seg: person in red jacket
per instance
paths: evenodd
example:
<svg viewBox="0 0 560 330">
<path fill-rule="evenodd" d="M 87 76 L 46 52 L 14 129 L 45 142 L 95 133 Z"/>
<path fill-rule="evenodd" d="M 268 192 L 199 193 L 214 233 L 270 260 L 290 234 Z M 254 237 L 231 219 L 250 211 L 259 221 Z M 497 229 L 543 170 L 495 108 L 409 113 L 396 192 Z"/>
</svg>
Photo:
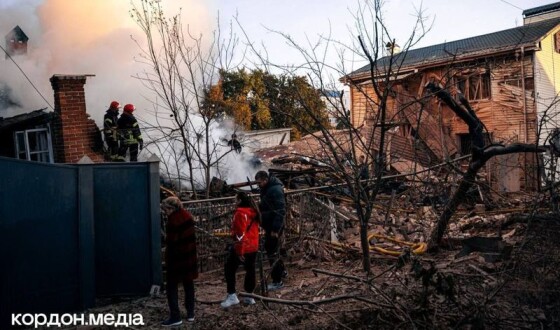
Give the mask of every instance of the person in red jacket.
<svg viewBox="0 0 560 330">
<path fill-rule="evenodd" d="M 185 305 L 187 312 L 187 322 L 194 322 L 194 309 L 195 299 L 194 284 L 193 280 L 198 277 L 198 269 L 194 220 L 191 214 L 183 208 L 182 202 L 176 197 L 169 197 L 162 201 L 162 208 L 168 218 L 166 229 L 166 249 L 165 258 L 167 270 L 167 283 L 166 287 L 167 297 L 170 313 L 169 319 L 161 323 L 164 326 L 174 326 L 182 324 L 178 300 L 178 285 L 182 282 L 185 293 Z"/>
<path fill-rule="evenodd" d="M 243 192 L 239 192 L 236 197 L 237 203 L 237 207 L 234 214 L 231 227 L 231 232 L 233 240 L 233 244 L 226 261 L 225 268 L 225 275 L 227 286 L 227 298 L 220 304 L 224 309 L 240 303 L 236 293 L 236 272 L 239 264 L 243 263 L 246 273 L 244 283 L 244 287 L 245 291 L 250 293 L 254 290 L 256 283 L 255 266 L 255 262 L 259 245 L 259 236 L 260 214 L 256 205 L 249 195 Z M 250 305 L 255 304 L 254 298 L 244 298 L 243 303 Z"/>
</svg>

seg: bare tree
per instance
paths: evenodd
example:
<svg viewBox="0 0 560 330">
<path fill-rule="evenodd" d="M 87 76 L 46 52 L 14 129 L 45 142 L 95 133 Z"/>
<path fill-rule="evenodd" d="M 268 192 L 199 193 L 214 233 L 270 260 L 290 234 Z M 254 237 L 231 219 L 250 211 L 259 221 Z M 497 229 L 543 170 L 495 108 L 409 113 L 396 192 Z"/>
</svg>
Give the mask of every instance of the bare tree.
<svg viewBox="0 0 560 330">
<path fill-rule="evenodd" d="M 266 49 L 260 51 L 245 32 L 248 44 L 257 56 L 257 65 L 262 65 L 267 72 L 279 71 L 285 74 L 306 75 L 310 83 L 318 90 L 322 92 L 337 120 L 345 129 L 335 130 L 323 124 L 318 132 L 303 131 L 313 136 L 310 147 L 317 160 L 329 166 L 347 189 L 343 190 L 354 203 L 360 223 L 360 239 L 363 258 L 363 270 L 367 273 L 371 273 L 370 254 L 370 245 L 368 239 L 368 227 L 377 195 L 382 189 L 384 182 L 382 178 L 389 164 L 386 154 L 388 132 L 391 127 L 390 123 L 396 114 L 388 110 L 394 81 L 405 58 L 397 55 L 394 46 L 385 54 L 385 44 L 395 42 L 385 24 L 382 14 L 382 1 L 358 1 L 359 6 L 354 15 L 356 26 L 352 36 L 353 44 L 349 45 L 333 40 L 331 34 L 321 35 L 315 44 L 308 40 L 308 45 L 301 45 L 290 36 L 282 32 L 269 30 L 281 37 L 303 57 L 303 64 L 296 66 L 284 66 L 278 65 L 269 60 Z M 359 124 L 352 120 L 349 110 L 344 102 L 344 90 L 339 80 L 341 76 L 344 84 L 354 87 L 370 109 L 375 110 L 370 112 L 373 116 L 365 125 Z M 402 45 L 403 52 L 412 47 L 427 33 L 422 14 L 419 10 L 417 20 L 409 39 Z M 352 69 L 349 64 L 355 63 L 355 58 L 360 58 L 361 65 L 367 64 L 369 72 L 368 84 L 374 88 L 370 91 L 363 87 L 364 79 L 358 80 L 349 75 Z M 319 124 L 321 119 L 314 115 L 310 106 L 306 104 L 301 96 L 302 108 Z M 337 54 L 336 64 L 328 64 L 327 54 L 334 50 Z M 327 96 L 330 90 L 342 91 L 337 100 Z M 364 166 L 368 172 L 373 163 L 373 177 L 365 177 Z M 364 165 L 357 162 L 361 155 L 365 157 Z"/>
<path fill-rule="evenodd" d="M 458 94 L 460 104 L 456 102 L 449 92 L 432 82 L 426 84 L 426 89 L 441 100 L 462 120 L 468 125 L 472 141 L 472 151 L 467 171 L 463 175 L 453 196 L 445 206 L 443 211 L 435 227 L 430 236 L 429 246 L 432 250 L 439 245 L 447 228 L 449 221 L 457 208 L 465 198 L 470 187 L 475 183 L 477 173 L 492 157 L 514 153 L 531 152 L 542 152 L 546 151 L 546 147 L 533 144 L 518 143 L 507 145 L 502 145 L 498 144 L 486 145 L 483 133 L 485 127 L 471 107 L 467 99 L 460 93 Z"/>
<path fill-rule="evenodd" d="M 459 171 L 461 178 L 452 197 L 445 206 L 436 227 L 430 236 L 430 244 L 433 248 L 440 242 L 449 221 L 475 181 L 478 172 L 492 157 L 516 153 L 542 153 L 546 148 L 532 143 L 485 144 L 484 126 L 468 103 L 467 99 L 459 94 L 459 102 L 455 101 L 448 91 L 434 83 L 426 84 L 430 79 L 429 74 L 424 74 L 418 93 L 406 92 L 400 73 L 409 51 L 429 30 L 422 9 L 417 10 L 416 24 L 408 40 L 403 43 L 402 52 L 397 54 L 395 42 L 383 21 L 380 1 L 365 1 L 360 3 L 355 18 L 357 30 L 354 34 L 356 42 L 349 46 L 333 40 L 330 35 L 321 36 L 319 41 L 302 46 L 289 35 L 276 31 L 271 31 L 281 36 L 303 56 L 304 64 L 287 67 L 272 64 L 265 51 L 257 51 L 253 43 L 249 43 L 267 70 L 281 70 L 288 73 L 305 72 L 312 83 L 320 90 L 341 88 L 332 83 L 333 73 L 343 77 L 342 81 L 352 88 L 353 98 L 362 98 L 366 117 L 363 124 L 355 118 L 351 118 L 342 102 L 327 100 L 335 108 L 341 122 L 347 124 L 345 130 L 335 131 L 323 126 L 319 132 L 311 132 L 320 146 L 319 160 L 327 164 L 338 174 L 340 181 L 346 183 L 348 196 L 353 200 L 360 222 L 360 233 L 364 270 L 368 273 L 370 268 L 368 233 L 368 225 L 372 214 L 373 204 L 384 183 L 383 178 L 393 152 L 387 150 L 394 128 L 399 127 L 399 122 L 405 121 L 418 136 L 429 127 L 437 131 L 434 135 L 438 135 L 442 124 L 435 121 L 428 123 L 429 116 L 424 116 L 427 101 L 434 95 L 446 104 L 468 127 L 472 146 L 468 170 L 464 173 Z M 364 155 L 367 163 L 373 162 L 373 179 L 366 181 L 360 179 L 360 168 L 356 161 L 359 155 Z M 348 55 L 365 59 L 366 66 L 350 75 L 346 69 Z M 454 152 L 443 142 L 438 146 L 431 144 L 427 149 L 438 147 L 442 161 L 447 161 Z M 338 65 L 329 65 L 325 54 L 330 46 L 338 46 Z M 447 78 L 452 77 L 456 69 L 455 57 L 449 52 L 448 67 L 441 70 Z M 427 144 L 431 142 L 413 137 L 414 143 Z M 425 88 L 432 93 L 427 95 L 421 93 Z M 481 93 L 481 89 L 475 89 L 474 93 Z"/>
<path fill-rule="evenodd" d="M 142 49 L 139 60 L 147 66 L 146 70 L 137 76 L 154 95 L 153 104 L 153 119 L 145 122 L 149 135 L 154 143 L 165 143 L 167 147 L 155 147 L 154 152 L 160 153 L 161 158 L 171 162 L 177 172 L 177 179 L 181 181 L 186 180 L 196 194 L 196 187 L 204 187 L 208 196 L 212 172 L 218 172 L 224 157 L 230 150 L 222 148 L 222 139 L 215 134 L 223 115 L 222 111 L 213 104 L 204 102 L 206 94 L 211 86 L 217 82 L 219 70 L 232 68 L 238 42 L 237 38 L 232 32 L 225 37 L 221 36 L 220 23 L 208 41 L 203 35 L 194 35 L 188 27 L 183 26 L 180 13 L 170 18 L 165 15 L 159 2 L 141 0 L 138 5 L 133 5 L 131 14 L 144 34 L 147 46 Z M 185 178 L 180 173 L 187 173 Z"/>
</svg>

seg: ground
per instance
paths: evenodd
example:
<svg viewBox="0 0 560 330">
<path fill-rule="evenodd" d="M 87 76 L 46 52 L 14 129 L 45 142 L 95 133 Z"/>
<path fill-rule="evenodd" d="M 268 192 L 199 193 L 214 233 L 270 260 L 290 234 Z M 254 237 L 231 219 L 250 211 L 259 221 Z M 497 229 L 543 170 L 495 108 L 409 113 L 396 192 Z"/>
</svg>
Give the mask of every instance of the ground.
<svg viewBox="0 0 560 330">
<path fill-rule="evenodd" d="M 454 230 L 465 234 L 471 238 L 459 245 L 452 244 L 436 253 L 415 256 L 404 250 L 400 258 L 372 253 L 372 276 L 366 277 L 362 269 L 360 255 L 354 250 L 341 250 L 329 244 L 315 240 L 299 240 L 289 249 L 287 258 L 289 273 L 285 288 L 268 296 L 290 304 L 260 301 L 254 306 L 237 305 L 227 310 L 221 309 L 219 303 L 226 295 L 223 276 L 220 270 L 201 274 L 196 283 L 196 321 L 192 324 L 183 324 L 180 328 L 205 329 L 225 328 L 230 329 L 443 329 L 453 328 L 464 329 L 498 328 L 507 329 L 552 329 L 560 327 L 560 294 L 557 288 L 560 283 L 560 243 L 557 239 L 560 228 L 560 220 L 554 215 L 533 216 L 525 214 L 508 213 L 502 214 L 464 216 L 454 223 Z M 168 316 L 165 295 L 159 295 L 111 303 L 88 311 L 92 313 L 142 313 L 145 325 L 139 329 L 160 329 L 159 323 Z M 479 240 L 484 236 L 496 236 L 496 227 L 502 242 Z M 244 274 L 240 271 L 238 275 L 238 290 Z"/>
</svg>

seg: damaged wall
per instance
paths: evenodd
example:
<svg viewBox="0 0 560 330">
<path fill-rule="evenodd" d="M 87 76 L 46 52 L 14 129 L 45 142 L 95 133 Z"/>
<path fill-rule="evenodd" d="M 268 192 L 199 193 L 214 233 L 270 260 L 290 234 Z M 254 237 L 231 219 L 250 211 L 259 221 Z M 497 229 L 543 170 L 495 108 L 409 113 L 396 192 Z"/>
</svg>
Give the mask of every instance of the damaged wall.
<svg viewBox="0 0 560 330">
<path fill-rule="evenodd" d="M 490 57 L 477 61 L 472 61 L 434 68 L 429 68 L 407 77 L 395 83 L 393 95 L 388 102 L 388 119 L 404 131 L 413 131 L 408 138 L 419 137 L 440 161 L 461 154 L 465 154 L 469 150 L 463 150 L 468 143 L 468 126 L 449 109 L 434 98 L 424 103 L 424 107 L 413 100 L 421 98 L 424 92 L 423 86 L 430 80 L 435 79 L 446 86 L 459 89 L 469 100 L 472 107 L 486 127 L 494 143 L 535 143 L 537 117 L 535 108 L 533 62 L 533 54 L 525 54 L 522 61 L 520 50 L 513 54 Z M 486 166 L 487 178 L 498 191 L 517 191 L 521 189 L 534 189 L 538 182 L 535 169 L 534 155 L 515 154 L 507 157 L 498 157 Z M 352 99 L 353 123 L 358 124 L 372 120 L 375 107 L 367 101 L 367 97 L 376 98 L 372 86 L 351 86 Z M 363 95 L 364 91 L 369 95 Z"/>
</svg>

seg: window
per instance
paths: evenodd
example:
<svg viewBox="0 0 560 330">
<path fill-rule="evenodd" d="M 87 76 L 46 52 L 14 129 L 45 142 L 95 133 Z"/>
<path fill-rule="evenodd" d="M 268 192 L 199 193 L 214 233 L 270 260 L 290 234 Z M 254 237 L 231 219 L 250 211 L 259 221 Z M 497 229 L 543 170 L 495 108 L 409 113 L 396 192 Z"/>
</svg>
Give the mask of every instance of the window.
<svg viewBox="0 0 560 330">
<path fill-rule="evenodd" d="M 554 34 L 554 45 L 555 51 L 556 53 L 560 53 L 560 32 L 558 32 Z"/>
<path fill-rule="evenodd" d="M 52 145 L 50 135 L 48 128 L 41 128 L 39 129 L 33 129 L 22 131 L 17 131 L 14 133 L 15 137 L 15 142 L 16 158 L 32 161 L 45 162 L 53 163 L 53 158 Z"/>
<path fill-rule="evenodd" d="M 466 99 L 470 101 L 474 100 L 489 99 L 491 95 L 490 75 L 489 71 L 482 73 L 474 73 L 470 75 L 466 76 L 460 76 L 455 78 L 456 83 L 456 87 L 462 92 Z"/>
</svg>

